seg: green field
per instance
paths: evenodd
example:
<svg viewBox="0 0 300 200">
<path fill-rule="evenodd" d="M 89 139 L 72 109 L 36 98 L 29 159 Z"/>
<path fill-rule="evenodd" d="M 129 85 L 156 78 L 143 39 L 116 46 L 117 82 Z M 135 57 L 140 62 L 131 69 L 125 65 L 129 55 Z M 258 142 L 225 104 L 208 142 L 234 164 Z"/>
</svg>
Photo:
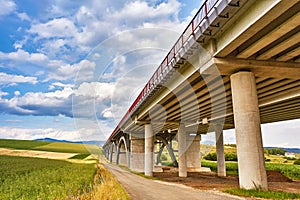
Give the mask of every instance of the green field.
<svg viewBox="0 0 300 200">
<path fill-rule="evenodd" d="M 31 150 L 48 151 L 53 152 L 74 153 L 79 153 L 86 154 L 90 153 L 99 155 L 98 154 L 100 153 L 100 149 L 99 147 L 95 145 L 83 144 L 70 143 L 58 142 L 49 142 L 39 141 L 19 140 L 14 140 L 0 139 L 0 148 L 7 148 L 16 149 Z"/>
<path fill-rule="evenodd" d="M 36 147 L 37 147 L 49 144 L 51 142 L 38 141 L 24 140 L 20 140 L 4 139 L 0 139 L 0 148 L 6 148 L 17 149 L 30 150 L 35 148 Z"/>
<path fill-rule="evenodd" d="M 0 156 L 0 199 L 22 199 L 26 200 L 39 199 L 75 199 L 85 192 L 89 192 L 92 188 L 94 176 L 97 170 L 93 164 L 76 164 L 65 161 L 54 160 L 35 158 L 29 158 L 9 156 Z"/>
<path fill-rule="evenodd" d="M 300 180 L 300 165 L 285 164 L 267 163 L 266 164 L 266 169 L 269 170 L 274 170 L 279 171 L 291 179 L 296 180 Z M 237 162 L 226 162 L 226 168 L 227 174 L 234 175 L 238 175 L 238 166 Z M 211 170 L 216 172 L 217 170 L 217 162 L 215 161 L 208 161 L 202 160 L 201 165 L 204 167 L 209 167 Z"/>
</svg>

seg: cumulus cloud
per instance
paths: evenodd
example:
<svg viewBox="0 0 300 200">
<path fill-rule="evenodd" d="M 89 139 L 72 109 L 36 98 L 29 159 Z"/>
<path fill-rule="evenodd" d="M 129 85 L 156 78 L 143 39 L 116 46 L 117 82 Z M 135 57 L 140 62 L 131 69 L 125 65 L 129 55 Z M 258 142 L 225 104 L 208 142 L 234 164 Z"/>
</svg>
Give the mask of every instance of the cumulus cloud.
<svg viewBox="0 0 300 200">
<path fill-rule="evenodd" d="M 35 64 L 44 64 L 44 62 L 48 60 L 48 58 L 45 54 L 41 53 L 30 53 L 21 49 L 18 49 L 18 50 L 14 52 L 6 53 L 0 52 L 0 60 L 9 60 L 23 62 L 27 62 Z"/>
<path fill-rule="evenodd" d="M 4 127 L 0 127 L 0 138 L 15 139 L 31 140 L 45 138 L 52 138 L 60 140 L 79 141 L 83 141 L 87 139 L 91 140 L 91 139 L 95 140 L 106 139 L 102 136 L 103 137 L 97 137 L 93 136 L 96 135 L 96 130 L 92 129 L 83 129 L 67 131 L 65 130 L 50 128 L 43 129 L 35 128 L 37 129 L 31 128 L 18 128 Z"/>
<path fill-rule="evenodd" d="M 0 17 L 3 16 L 8 15 L 12 13 L 16 10 L 17 6 L 14 1 L 10 0 L 0 0 Z"/>
<path fill-rule="evenodd" d="M 57 18 L 59 19 L 54 19 L 45 23 L 41 23 L 33 24 L 29 30 L 27 31 L 30 33 L 35 34 L 37 35 L 37 39 L 51 38 L 54 37 L 69 37 L 73 35 L 73 34 L 77 32 L 77 29 L 74 24 L 70 19 L 64 18 Z"/>
<path fill-rule="evenodd" d="M 23 12 L 21 13 L 17 13 L 17 16 L 23 21 L 31 21 L 30 17 L 25 13 Z"/>
<path fill-rule="evenodd" d="M 14 85 L 22 83 L 26 83 L 35 84 L 38 82 L 36 77 L 25 76 L 21 75 L 16 75 L 8 74 L 1 72 L 0 73 L 0 85 L 4 86 L 7 85 Z"/>
</svg>

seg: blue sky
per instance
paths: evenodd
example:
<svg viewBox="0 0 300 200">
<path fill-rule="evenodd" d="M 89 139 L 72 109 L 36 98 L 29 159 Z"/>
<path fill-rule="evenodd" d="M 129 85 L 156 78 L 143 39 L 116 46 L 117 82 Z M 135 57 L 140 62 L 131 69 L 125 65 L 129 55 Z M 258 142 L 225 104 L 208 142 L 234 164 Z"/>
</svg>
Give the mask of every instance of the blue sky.
<svg viewBox="0 0 300 200">
<path fill-rule="evenodd" d="M 133 1 L 111 0 L 51 0 L 0 0 L 0 128 L 0 138 L 33 139 L 45 137 L 70 140 L 105 140 L 110 134 L 143 86 L 166 54 L 201 4 L 200 0 L 139 0 Z M 263 126 L 264 144 L 270 146 L 300 146 L 299 125 L 299 120 Z M 225 135 L 225 143 L 234 142 L 234 131 L 227 131 Z M 213 140 L 212 135 L 202 137 L 207 140 Z"/>
</svg>

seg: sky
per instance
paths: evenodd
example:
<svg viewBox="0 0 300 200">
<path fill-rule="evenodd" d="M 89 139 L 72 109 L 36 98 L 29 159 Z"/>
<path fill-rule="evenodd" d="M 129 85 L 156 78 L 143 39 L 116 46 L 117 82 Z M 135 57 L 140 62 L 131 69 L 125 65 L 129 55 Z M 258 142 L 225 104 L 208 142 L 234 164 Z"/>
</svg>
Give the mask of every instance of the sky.
<svg viewBox="0 0 300 200">
<path fill-rule="evenodd" d="M 106 140 L 136 97 L 177 39 L 201 5 L 201 1 L 197 0 L 91 0 L 0 0 L 0 138 L 27 139 L 28 140 L 47 137 L 74 141 L 87 140 Z M 300 147 L 300 119 L 291 121 L 262 125 L 264 146 Z M 234 143 L 235 139 L 233 130 L 225 131 L 225 143 Z M 214 140 L 213 134 L 204 135 L 202 140 Z"/>
</svg>

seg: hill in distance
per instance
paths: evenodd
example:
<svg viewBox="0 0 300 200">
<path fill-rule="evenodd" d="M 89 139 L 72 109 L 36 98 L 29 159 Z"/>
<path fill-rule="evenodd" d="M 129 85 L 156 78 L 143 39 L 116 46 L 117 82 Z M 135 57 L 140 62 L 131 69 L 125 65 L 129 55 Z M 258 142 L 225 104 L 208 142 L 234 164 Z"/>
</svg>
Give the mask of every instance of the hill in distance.
<svg viewBox="0 0 300 200">
<path fill-rule="evenodd" d="M 39 138 L 41 139 L 37 139 L 34 141 L 38 141 L 53 142 L 61 142 L 68 143 L 83 144 L 90 144 L 94 145 L 101 146 L 106 142 L 104 141 L 93 141 L 95 140 L 87 141 L 75 141 L 59 140 L 51 138 Z"/>
</svg>

